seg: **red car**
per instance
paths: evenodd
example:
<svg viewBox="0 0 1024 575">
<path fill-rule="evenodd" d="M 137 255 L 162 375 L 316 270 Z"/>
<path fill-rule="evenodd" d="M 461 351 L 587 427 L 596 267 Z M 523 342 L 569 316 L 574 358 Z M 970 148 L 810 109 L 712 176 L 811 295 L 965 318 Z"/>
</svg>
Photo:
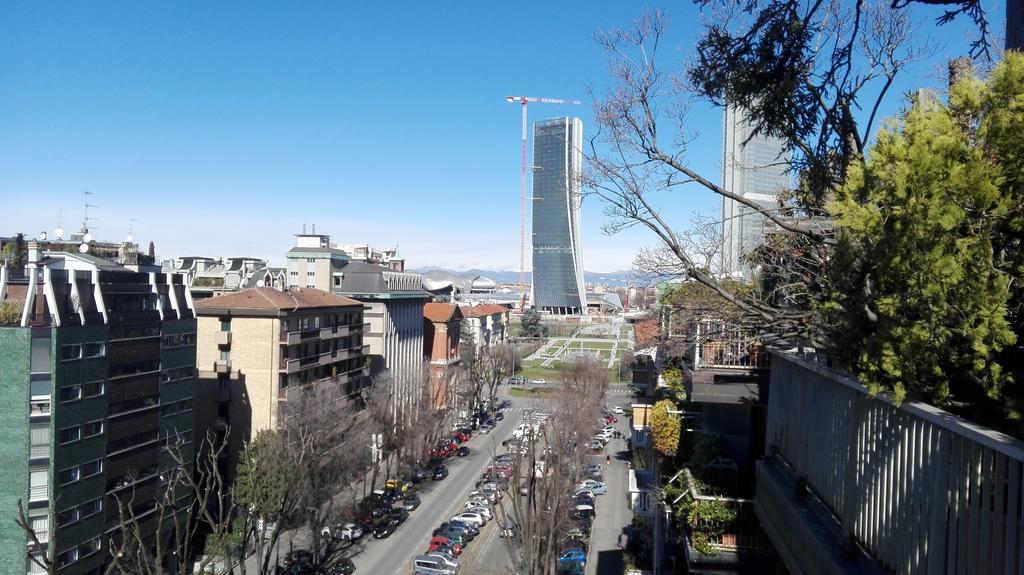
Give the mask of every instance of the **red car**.
<svg viewBox="0 0 1024 575">
<path fill-rule="evenodd" d="M 608 423 L 615 423 L 617 422 L 617 418 L 611 415 L 607 415 L 606 417 L 605 415 L 605 421 Z"/>
<path fill-rule="evenodd" d="M 429 541 L 428 552 L 436 551 L 438 549 L 444 547 L 450 548 L 454 556 L 459 556 L 462 552 L 462 546 L 458 544 L 453 544 L 448 538 L 440 536 L 435 536 Z"/>
<path fill-rule="evenodd" d="M 460 432 L 453 433 L 452 439 L 457 442 L 460 443 L 470 440 L 470 435 L 464 432 Z"/>
</svg>

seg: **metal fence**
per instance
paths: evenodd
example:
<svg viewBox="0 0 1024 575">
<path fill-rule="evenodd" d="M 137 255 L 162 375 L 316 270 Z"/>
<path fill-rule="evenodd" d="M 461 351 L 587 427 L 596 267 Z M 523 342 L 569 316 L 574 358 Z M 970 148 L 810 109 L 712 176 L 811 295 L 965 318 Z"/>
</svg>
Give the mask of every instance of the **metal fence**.
<svg viewBox="0 0 1024 575">
<path fill-rule="evenodd" d="M 873 399 L 857 381 L 813 362 L 773 351 L 766 448 L 785 460 L 837 517 L 845 535 L 854 537 L 886 570 L 898 573 L 1024 573 L 1024 491 L 1024 443 L 925 404 L 907 402 L 898 407 L 882 396 Z"/>
</svg>

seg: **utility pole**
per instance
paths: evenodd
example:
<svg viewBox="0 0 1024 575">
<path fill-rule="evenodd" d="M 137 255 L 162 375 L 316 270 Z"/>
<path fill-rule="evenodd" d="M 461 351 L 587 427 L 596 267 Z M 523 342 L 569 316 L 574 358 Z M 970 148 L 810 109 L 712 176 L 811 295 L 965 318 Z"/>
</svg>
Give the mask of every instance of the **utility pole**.
<svg viewBox="0 0 1024 575">
<path fill-rule="evenodd" d="M 520 286 L 525 290 L 525 261 L 526 195 L 527 151 L 527 109 L 528 103 L 570 104 L 578 105 L 583 103 L 577 100 L 569 100 L 553 98 L 547 98 L 520 96 L 507 96 L 506 101 L 510 103 L 520 103 L 522 112 L 521 169 L 521 201 L 520 260 L 519 272 L 520 276 Z M 524 292 L 521 309 L 525 309 L 525 291 Z"/>
</svg>

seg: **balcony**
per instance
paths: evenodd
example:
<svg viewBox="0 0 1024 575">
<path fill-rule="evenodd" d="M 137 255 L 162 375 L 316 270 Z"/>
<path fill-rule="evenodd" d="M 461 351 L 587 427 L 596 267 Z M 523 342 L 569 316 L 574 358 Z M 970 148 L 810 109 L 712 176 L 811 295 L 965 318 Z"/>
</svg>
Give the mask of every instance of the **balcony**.
<svg viewBox="0 0 1024 575">
<path fill-rule="evenodd" d="M 48 485 L 43 485 L 39 486 L 29 486 L 29 501 L 31 502 L 44 501 L 48 500 Z"/>
<path fill-rule="evenodd" d="M 40 445 L 30 445 L 30 459 L 44 459 L 49 458 L 50 452 L 50 448 L 49 444 L 44 444 Z"/>
<path fill-rule="evenodd" d="M 229 331 L 219 331 L 215 333 L 215 337 L 214 337 L 216 344 L 220 347 L 227 347 L 231 345 L 232 337 L 232 333 Z"/>
<path fill-rule="evenodd" d="M 44 400 L 34 399 L 30 403 L 30 416 L 49 416 L 51 412 L 51 402 L 48 398 Z"/>
<path fill-rule="evenodd" d="M 218 374 L 226 374 L 230 373 L 231 369 L 231 360 L 215 360 L 214 365 L 214 371 Z"/>
</svg>

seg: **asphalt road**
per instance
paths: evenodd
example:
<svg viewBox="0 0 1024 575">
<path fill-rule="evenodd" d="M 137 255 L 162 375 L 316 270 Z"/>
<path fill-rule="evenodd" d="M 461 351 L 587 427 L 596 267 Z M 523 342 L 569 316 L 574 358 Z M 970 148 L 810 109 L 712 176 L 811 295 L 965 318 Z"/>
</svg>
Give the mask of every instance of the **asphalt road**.
<svg viewBox="0 0 1024 575">
<path fill-rule="evenodd" d="M 365 540 L 360 551 L 351 557 L 359 574 L 388 575 L 409 575 L 412 571 L 412 559 L 426 550 L 432 532 L 440 523 L 449 519 L 464 505 L 467 496 L 496 451 L 501 451 L 500 442 L 509 436 L 514 428 L 521 420 L 521 410 L 505 408 L 505 417 L 491 433 L 484 435 L 476 435 L 465 444 L 470 448 L 470 455 L 463 458 L 454 457 L 448 461 L 449 477 L 440 481 L 427 481 L 420 484 L 419 493 L 422 504 L 389 538 L 381 540 Z M 460 561 L 472 560 L 477 548 L 485 546 L 487 537 L 492 536 L 497 539 L 493 522 L 489 522 L 478 538 L 469 544 Z"/>
</svg>

